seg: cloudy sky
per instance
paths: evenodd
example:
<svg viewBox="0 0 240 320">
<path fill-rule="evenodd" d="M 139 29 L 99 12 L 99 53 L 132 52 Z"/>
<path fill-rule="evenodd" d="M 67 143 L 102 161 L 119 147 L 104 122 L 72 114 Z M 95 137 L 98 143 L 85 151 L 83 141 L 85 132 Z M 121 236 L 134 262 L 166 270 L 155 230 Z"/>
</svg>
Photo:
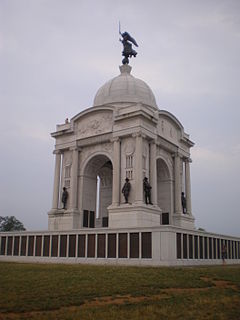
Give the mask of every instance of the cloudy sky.
<svg viewBox="0 0 240 320">
<path fill-rule="evenodd" d="M 49 133 L 55 131 L 56 124 L 64 122 L 66 117 L 70 118 L 79 112 L 92 105 L 95 93 L 101 85 L 119 73 L 118 67 L 121 63 L 121 44 L 118 40 L 118 21 L 121 21 L 122 31 L 128 30 L 139 44 L 137 59 L 131 59 L 133 75 L 147 82 L 154 92 L 159 108 L 170 111 L 179 119 L 195 144 L 192 150 L 192 204 L 197 226 L 213 232 L 240 236 L 240 124 L 240 0 L 174 0 L 122 1 L 62 0 L 0 0 L 0 99 L 1 117 L 0 148 L 1 152 L 0 173 L 0 216 L 15 215 L 29 230 L 38 230 L 47 229 L 47 212 L 51 208 L 53 184 L 54 158 L 52 153 L 54 142 Z"/>
</svg>

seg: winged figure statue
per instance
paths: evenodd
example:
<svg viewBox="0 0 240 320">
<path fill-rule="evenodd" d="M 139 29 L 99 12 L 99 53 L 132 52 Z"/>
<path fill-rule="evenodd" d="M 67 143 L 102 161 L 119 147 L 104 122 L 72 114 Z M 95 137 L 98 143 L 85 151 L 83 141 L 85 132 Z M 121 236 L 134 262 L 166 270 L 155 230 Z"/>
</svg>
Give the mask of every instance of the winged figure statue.
<svg viewBox="0 0 240 320">
<path fill-rule="evenodd" d="M 132 56 L 136 57 L 137 53 L 132 47 L 132 43 L 133 44 L 137 47 L 138 47 L 138 45 L 134 38 L 132 38 L 130 34 L 127 32 L 121 33 L 119 30 L 119 32 L 122 37 L 122 39 L 118 39 L 122 42 L 123 46 L 122 56 L 124 56 L 123 60 L 122 61 L 123 64 L 128 64 L 129 62 L 129 57 L 131 58 Z"/>
</svg>

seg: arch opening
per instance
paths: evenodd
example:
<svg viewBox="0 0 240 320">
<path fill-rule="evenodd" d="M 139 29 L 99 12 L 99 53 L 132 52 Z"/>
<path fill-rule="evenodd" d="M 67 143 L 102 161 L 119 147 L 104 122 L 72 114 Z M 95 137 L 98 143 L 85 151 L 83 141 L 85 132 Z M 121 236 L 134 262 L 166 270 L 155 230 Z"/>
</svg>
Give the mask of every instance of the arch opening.
<svg viewBox="0 0 240 320">
<path fill-rule="evenodd" d="M 161 208 L 162 212 L 161 224 L 170 224 L 171 222 L 172 208 L 172 182 L 170 174 L 168 167 L 166 163 L 163 159 L 157 159 L 157 203 L 160 208 Z"/>
<path fill-rule="evenodd" d="M 108 207 L 112 202 L 112 176 L 113 168 L 111 160 L 105 155 L 100 155 L 95 156 L 89 160 L 84 170 L 83 177 L 82 199 L 83 217 L 83 227 L 108 227 Z"/>
</svg>

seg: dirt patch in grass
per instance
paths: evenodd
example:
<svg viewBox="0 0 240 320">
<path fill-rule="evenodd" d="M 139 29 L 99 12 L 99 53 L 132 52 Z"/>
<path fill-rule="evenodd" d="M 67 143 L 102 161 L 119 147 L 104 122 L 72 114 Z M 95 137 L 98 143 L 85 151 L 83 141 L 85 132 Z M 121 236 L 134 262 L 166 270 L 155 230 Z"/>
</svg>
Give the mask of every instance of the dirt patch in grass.
<svg viewBox="0 0 240 320">
<path fill-rule="evenodd" d="M 223 291 L 227 289 L 232 289 L 238 294 L 239 290 L 237 286 L 229 281 L 223 280 L 218 280 L 208 277 L 201 277 L 201 281 L 202 280 L 209 284 L 209 286 L 199 288 L 195 287 L 191 288 L 180 288 L 174 287 L 161 289 L 159 294 L 148 295 L 140 296 L 122 295 L 110 296 L 101 297 L 90 300 L 84 300 L 82 304 L 77 306 L 62 307 L 54 310 L 47 310 L 15 313 L 13 312 L 7 312 L 0 315 L 0 320 L 8 320 L 31 319 L 75 319 L 76 315 L 84 312 L 89 312 L 89 310 L 100 310 L 109 306 L 115 307 L 119 306 L 138 305 L 149 305 L 160 302 L 161 300 L 165 300 L 177 298 L 179 295 L 181 298 L 191 296 L 197 296 L 201 292 L 209 292 L 210 290 Z M 239 300 L 234 297 L 232 301 L 239 302 Z"/>
<path fill-rule="evenodd" d="M 218 280 L 212 279 L 208 277 L 201 277 L 200 279 L 207 282 L 211 282 L 213 283 L 215 287 L 224 289 L 229 288 L 233 289 L 234 290 L 238 291 L 238 289 L 237 285 L 234 284 L 229 281 L 223 280 Z M 204 289 L 206 289 L 205 287 Z"/>
</svg>

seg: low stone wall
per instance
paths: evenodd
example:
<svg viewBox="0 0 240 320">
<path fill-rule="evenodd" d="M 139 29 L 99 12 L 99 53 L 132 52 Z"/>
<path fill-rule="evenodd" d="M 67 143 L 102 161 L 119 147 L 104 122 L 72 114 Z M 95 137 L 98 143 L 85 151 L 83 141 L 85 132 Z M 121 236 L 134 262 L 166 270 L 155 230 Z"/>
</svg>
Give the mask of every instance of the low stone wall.
<svg viewBox="0 0 240 320">
<path fill-rule="evenodd" d="M 160 227 L 145 228 L 113 229 L 105 228 L 76 230 L 65 232 L 18 232 L 0 233 L 0 261 L 36 262 L 51 263 L 83 263 L 106 264 L 139 265 L 191 265 L 214 264 L 222 264 L 222 259 L 221 255 L 223 243 L 226 245 L 226 262 L 230 264 L 240 263 L 240 238 L 226 236 L 169 226 L 162 226 Z"/>
</svg>

